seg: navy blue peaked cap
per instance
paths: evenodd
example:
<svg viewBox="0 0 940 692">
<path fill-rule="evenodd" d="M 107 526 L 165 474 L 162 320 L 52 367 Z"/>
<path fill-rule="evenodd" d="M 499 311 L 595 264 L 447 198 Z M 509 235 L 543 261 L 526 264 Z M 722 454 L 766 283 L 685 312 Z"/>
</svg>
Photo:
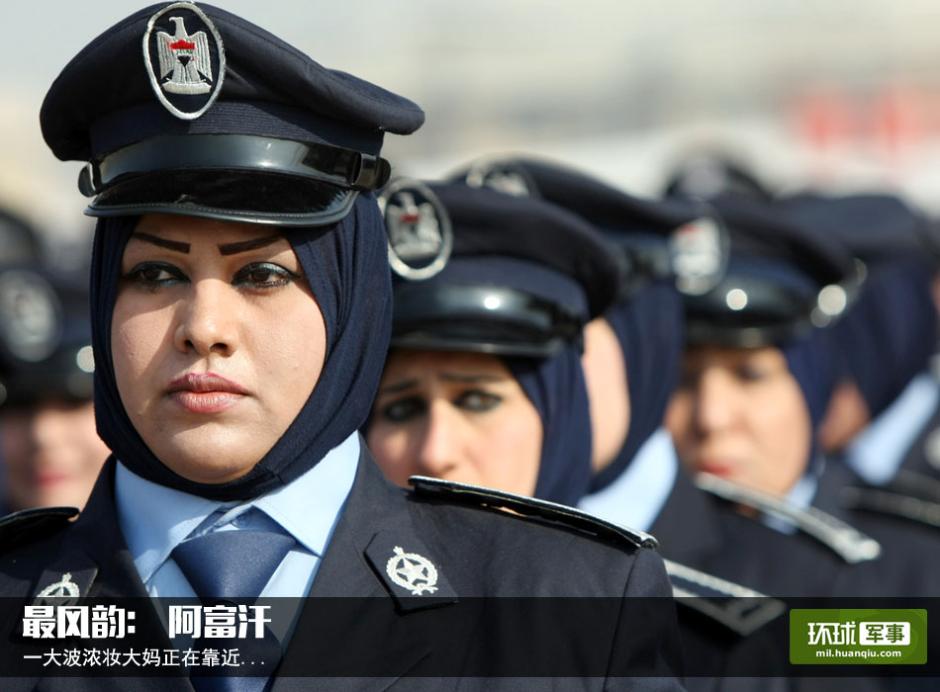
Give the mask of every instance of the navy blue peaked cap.
<svg viewBox="0 0 940 692">
<path fill-rule="evenodd" d="M 84 194 L 96 197 L 87 212 L 95 216 L 123 216 L 151 212 L 179 213 L 261 223 L 304 225 L 333 223 L 348 213 L 358 192 L 375 190 L 389 180 L 390 166 L 379 155 L 385 132 L 408 135 L 422 125 L 425 115 L 415 103 L 354 76 L 324 67 L 274 35 L 227 11 L 200 3 L 180 2 L 148 7 L 119 22 L 89 43 L 63 70 L 47 94 L 39 116 L 45 141 L 59 159 L 89 161 L 78 182 Z"/>
<path fill-rule="evenodd" d="M 664 203 L 632 196 L 588 174 L 567 165 L 525 156 L 508 156 L 497 158 L 484 158 L 450 176 L 452 180 L 461 180 L 472 187 L 490 187 L 506 193 L 543 199 L 563 207 L 585 218 L 602 231 L 613 233 L 645 232 L 666 233 L 684 223 L 701 215 L 701 207 L 688 200 L 674 200 Z"/>
<path fill-rule="evenodd" d="M 516 194 L 525 194 L 552 202 L 576 214 L 603 232 L 605 238 L 623 250 L 622 284 L 618 299 L 603 315 L 614 331 L 623 354 L 632 413 L 629 433 L 622 447 L 602 472 L 591 479 L 591 490 L 597 490 L 610 484 L 628 468 L 636 452 L 661 423 L 665 408 L 674 386 L 683 344 L 682 305 L 675 283 L 688 288 L 695 284 L 692 276 L 673 282 L 676 265 L 669 246 L 675 237 L 691 230 L 691 225 L 710 213 L 704 204 L 682 199 L 662 201 L 642 199 L 623 192 L 586 173 L 562 164 L 519 156 L 478 161 L 457 176 L 469 185 L 492 187 Z M 723 258 L 714 258 L 714 273 L 720 273 Z M 709 282 L 715 279 L 699 276 Z"/>
<path fill-rule="evenodd" d="M 94 362 L 91 346 L 91 330 L 88 318 L 88 288 L 65 277 L 51 273 L 37 263 L 0 268 L 0 314 L 3 326 L 0 330 L 0 405 L 7 406 L 31 405 L 44 399 L 54 399 L 79 401 L 92 399 Z M 13 307 L 18 303 L 24 305 L 27 309 Z"/>
<path fill-rule="evenodd" d="M 734 194 L 720 196 L 713 201 L 713 206 L 727 225 L 731 238 L 733 255 L 738 256 L 748 255 L 781 260 L 792 264 L 821 285 L 837 283 L 843 280 L 854 271 L 851 258 L 842 245 L 832 238 L 821 236 L 812 227 L 781 215 L 774 204 L 761 202 Z"/>
<path fill-rule="evenodd" d="M 551 202 L 580 216 L 600 231 L 623 252 L 617 257 L 621 264 L 622 281 L 621 294 L 625 299 L 650 278 L 673 278 L 677 269 L 675 250 L 671 243 L 679 229 L 689 230 L 708 218 L 720 225 L 705 203 L 695 200 L 681 198 L 665 200 L 646 199 L 628 194 L 582 171 L 567 165 L 526 156 L 516 155 L 494 158 L 483 158 L 452 175 L 452 180 L 460 180 L 472 187 L 488 187 L 517 196 L 527 196 Z M 719 273 L 722 264 L 720 230 L 715 235 L 716 254 L 714 270 Z M 678 279 L 679 284 L 696 282 L 697 278 L 685 276 Z"/>
<path fill-rule="evenodd" d="M 812 319 L 832 320 L 845 309 L 849 296 L 846 287 L 838 288 L 839 296 L 822 293 L 827 287 L 850 283 L 857 275 L 851 255 L 836 241 L 786 219 L 772 204 L 735 194 L 716 197 L 711 203 L 726 224 L 730 238 L 730 255 L 725 276 L 713 289 L 702 295 L 685 297 L 688 341 L 695 343 L 708 343 L 749 347 L 782 343 L 808 330 L 813 324 Z"/>
<path fill-rule="evenodd" d="M 902 260 L 906 257 L 914 257 L 922 261 L 932 260 L 934 264 L 940 263 L 940 234 L 931 219 L 899 198 L 888 194 L 862 194 L 836 197 L 807 192 L 778 200 L 780 208 L 787 217 L 813 230 L 824 234 L 839 242 L 854 256 L 866 263 L 876 263 L 889 260 Z"/>
<path fill-rule="evenodd" d="M 396 269 L 392 344 L 397 347 L 494 354 L 503 360 L 539 414 L 544 434 L 535 497 L 572 505 L 586 493 L 591 475 L 591 434 L 588 399 L 581 363 L 583 325 L 606 309 L 618 295 L 619 268 L 602 236 L 582 218 L 546 201 L 457 184 L 429 184 L 422 189 L 397 185 L 384 204 L 390 234 L 390 254 L 403 253 L 402 247 L 429 245 L 434 228 L 452 230 L 451 253 L 443 261 L 424 265 L 437 270 L 430 277 Z"/>
<path fill-rule="evenodd" d="M 568 343 L 579 343 L 582 325 L 605 310 L 617 295 L 619 268 L 600 235 L 582 219 L 554 205 L 535 199 L 514 197 L 486 189 L 477 189 L 458 184 L 427 184 L 427 188 L 439 201 L 441 209 L 453 230 L 452 253 L 440 271 L 432 277 L 416 280 L 397 276 L 395 282 L 395 320 L 393 345 L 500 353 L 504 355 L 546 356 Z M 386 220 L 394 206 L 386 206 Z"/>
</svg>

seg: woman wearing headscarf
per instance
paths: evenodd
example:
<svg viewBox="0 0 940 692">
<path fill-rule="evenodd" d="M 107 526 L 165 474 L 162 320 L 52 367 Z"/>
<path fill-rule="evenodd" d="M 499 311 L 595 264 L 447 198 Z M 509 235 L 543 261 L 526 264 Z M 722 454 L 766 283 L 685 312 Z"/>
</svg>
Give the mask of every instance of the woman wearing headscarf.
<svg viewBox="0 0 940 692">
<path fill-rule="evenodd" d="M 851 278 L 850 256 L 835 242 L 799 226 L 781 220 L 773 208 L 730 196 L 714 203 L 731 230 L 731 255 L 725 279 L 710 293 L 685 299 L 689 342 L 684 361 L 682 380 L 666 417 L 683 464 L 696 475 L 700 486 L 765 517 L 766 522 L 782 531 L 807 533 L 831 546 L 848 560 L 854 555 L 883 556 L 858 572 L 863 591 L 875 595 L 923 595 L 931 593 L 930 581 L 914 565 L 917 558 L 912 546 L 901 546 L 896 535 L 877 529 L 859 516 L 839 511 L 840 520 L 819 513 L 817 507 L 832 510 L 825 487 L 833 466 L 827 466 L 816 442 L 816 430 L 828 406 L 835 378 L 834 357 L 828 331 L 814 327 L 812 322 L 837 317 L 847 303 L 844 289 L 837 283 Z"/>
<path fill-rule="evenodd" d="M 929 459 L 929 440 L 940 401 L 940 384 L 929 368 L 937 342 L 937 309 L 935 301 L 937 242 L 928 219 L 896 197 L 876 194 L 829 197 L 806 193 L 782 200 L 782 207 L 791 217 L 801 220 L 816 232 L 834 238 L 863 265 L 866 278 L 847 314 L 828 332 L 837 384 L 820 429 L 820 443 L 830 460 L 822 477 L 817 505 L 836 511 L 853 509 L 861 526 L 874 521 L 873 533 L 887 526 L 899 532 L 902 543 L 921 532 L 936 537 L 940 494 Z"/>
<path fill-rule="evenodd" d="M 940 385 L 929 367 L 937 346 L 937 306 L 935 298 L 938 244 L 933 222 L 895 196 L 874 194 L 833 197 L 804 193 L 780 201 L 785 213 L 819 233 L 833 237 L 864 265 L 867 277 L 855 304 L 831 331 L 836 355 L 837 385 L 820 430 L 820 442 L 825 452 L 838 455 L 868 483 L 881 486 L 899 480 L 896 491 L 924 490 L 933 483 L 921 476 L 936 475 L 936 467 L 930 463 L 929 439 L 940 402 Z"/>
<path fill-rule="evenodd" d="M 87 499 L 109 451 L 96 432 L 93 402 L 93 363 L 88 315 L 88 286 L 79 286 L 56 273 L 52 273 L 37 263 L 0 268 L 0 299 L 5 327 L 0 333 L 0 464 L 3 470 L 3 507 L 8 511 L 63 505 L 82 507 Z"/>
<path fill-rule="evenodd" d="M 609 626 L 597 631 L 601 664 L 570 662 L 550 674 L 590 675 L 599 688 L 611 674 L 652 676 L 640 687 L 675 689 L 669 670 L 674 623 L 667 612 L 639 637 L 620 637 L 630 595 L 669 595 L 663 564 L 636 536 L 608 532 L 602 537 L 555 520 L 502 511 L 499 498 L 462 496 L 452 487 L 429 482 L 407 494 L 385 482 L 357 432 L 367 417 L 386 355 L 392 320 L 386 232 L 372 191 L 388 181 L 390 166 L 379 154 L 385 131 L 406 135 L 419 127 L 424 115 L 414 103 L 345 73 L 326 69 L 275 36 L 227 12 L 205 5 L 178 3 L 137 11 L 90 43 L 64 70 L 48 92 L 41 115 L 44 137 L 58 158 L 88 161 L 79 182 L 98 221 L 91 273 L 92 335 L 95 358 L 95 410 L 99 432 L 112 451 L 84 512 L 62 508 L 7 517 L 0 533 L 0 595 L 24 599 L 37 595 L 238 598 L 289 596 L 266 624 L 261 654 L 236 670 L 240 680 L 222 678 L 218 669 L 170 666 L 160 686 L 211 688 L 264 689 L 272 676 L 334 675 L 355 686 L 347 676 L 381 677 L 391 687 L 406 673 L 455 677 L 502 670 L 500 660 L 518 665 L 520 652 L 497 638 L 480 643 L 492 656 L 470 649 L 466 620 L 437 634 L 456 638 L 449 645 L 408 615 L 434 605 L 443 617 L 462 596 L 605 595 L 617 598 Z M 562 547 L 576 564 L 593 564 L 602 578 L 586 584 L 548 567 Z M 138 610 L 137 631 L 160 634 L 177 621 L 151 608 Z M 322 609 L 302 607 L 305 595 L 369 597 L 334 600 L 325 631 Z M 570 636 L 565 628 L 542 632 L 548 638 Z M 448 658 L 458 644 L 466 657 Z M 515 674 L 540 672 L 524 665 Z"/>
<path fill-rule="evenodd" d="M 437 217 L 421 221 L 426 226 L 452 226 L 453 253 L 434 275 L 426 278 L 405 267 L 395 279 L 395 316 L 391 351 L 368 426 L 367 439 L 383 471 L 402 486 L 413 473 L 484 485 L 572 506 L 586 492 L 591 478 L 591 433 L 586 386 L 580 361 L 583 325 L 612 302 L 618 288 L 618 267 L 599 236 L 584 222 L 554 205 L 457 184 L 430 184 L 417 208 Z M 423 194 L 418 189 L 398 192 L 386 206 L 395 252 L 395 231 L 410 208 L 399 200 Z"/>
<path fill-rule="evenodd" d="M 449 481 L 486 486 L 515 494 L 521 506 L 550 502 L 573 505 L 588 491 L 593 475 L 592 430 L 587 386 L 582 368 L 582 329 L 587 322 L 605 311 L 618 294 L 619 267 L 605 241 L 581 218 L 547 202 L 459 184 L 420 184 L 412 181 L 387 193 L 386 214 L 391 231 L 392 265 L 396 272 L 392 347 L 365 436 L 381 468 L 393 481 L 405 486 L 411 474 L 430 475 Z M 720 661 L 745 636 L 699 612 L 679 609 L 687 661 L 695 672 L 726 673 Z M 417 254 L 414 240 L 430 229 L 452 229 L 452 252 L 447 262 L 407 265 L 399 256 Z M 670 565 L 674 586 L 691 595 L 706 582 L 713 588 L 707 595 L 741 595 L 746 589 L 723 593 L 721 581 L 683 566 Z M 592 522 L 590 516 L 568 507 L 566 512 Z"/>
<path fill-rule="evenodd" d="M 727 241 L 719 219 L 700 203 L 680 200 L 660 202 L 632 197 L 570 167 L 541 160 L 517 157 L 478 161 L 459 176 L 470 186 L 484 186 L 551 202 L 580 216 L 605 235 L 621 267 L 621 286 L 614 304 L 586 326 L 584 365 L 591 409 L 594 474 L 579 507 L 607 520 L 648 531 L 655 535 L 666 558 L 771 595 L 826 595 L 846 564 L 821 545 L 798 535 L 782 535 L 730 509 L 724 502 L 699 489 L 682 473 L 670 437 L 662 428 L 663 415 L 678 377 L 684 337 L 682 290 L 697 294 L 707 290 L 722 277 Z"/>
</svg>

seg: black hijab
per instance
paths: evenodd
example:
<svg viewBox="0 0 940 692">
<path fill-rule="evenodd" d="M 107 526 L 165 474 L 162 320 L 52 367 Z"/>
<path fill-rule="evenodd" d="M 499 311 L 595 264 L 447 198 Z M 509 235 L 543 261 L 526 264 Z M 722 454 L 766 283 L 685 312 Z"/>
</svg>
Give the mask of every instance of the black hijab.
<svg viewBox="0 0 940 692">
<path fill-rule="evenodd" d="M 863 397 L 873 419 L 889 407 L 914 377 L 926 369 L 930 358 L 936 349 L 938 327 L 937 310 L 931 296 L 932 268 L 913 257 L 869 265 L 869 275 L 858 298 L 845 315 L 832 329 L 832 347 L 836 355 L 838 376 L 854 381 Z"/>
<path fill-rule="evenodd" d="M 162 463 L 145 444 L 127 416 L 117 389 L 111 347 L 112 316 L 118 291 L 122 253 L 138 221 L 137 217 L 108 218 L 99 220 L 96 232 L 91 277 L 92 332 L 95 357 L 95 408 L 98 433 L 117 458 L 136 474 L 167 487 L 216 500 L 241 500 L 254 498 L 290 482 L 317 464 L 327 453 L 360 427 L 368 414 L 381 374 L 391 329 L 391 292 L 384 225 L 373 197 L 362 194 L 347 217 L 333 226 L 293 229 L 284 234 L 296 254 L 323 315 L 326 328 L 327 346 L 323 368 L 313 392 L 284 434 L 246 476 L 224 484 L 206 484 L 187 480 Z"/>
<path fill-rule="evenodd" d="M 681 296 L 669 280 L 656 280 L 642 286 L 626 300 L 620 302 L 605 313 L 605 318 L 615 333 L 623 353 L 630 405 L 630 423 L 626 439 L 613 461 L 592 478 L 590 492 L 597 492 L 616 480 L 628 467 L 639 449 L 661 425 L 669 399 L 676 385 L 684 343 L 683 306 Z"/>
</svg>

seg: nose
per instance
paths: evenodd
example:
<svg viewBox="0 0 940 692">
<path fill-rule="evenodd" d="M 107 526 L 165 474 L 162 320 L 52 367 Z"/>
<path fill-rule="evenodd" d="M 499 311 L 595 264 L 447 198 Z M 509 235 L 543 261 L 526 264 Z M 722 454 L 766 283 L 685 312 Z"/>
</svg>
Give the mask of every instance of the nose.
<svg viewBox="0 0 940 692">
<path fill-rule="evenodd" d="M 461 433 L 456 413 L 452 411 L 449 402 L 434 399 L 429 407 L 422 436 L 419 442 L 416 456 L 417 472 L 422 475 L 460 480 L 453 475 L 459 472 L 460 467 L 459 458 Z"/>
<path fill-rule="evenodd" d="M 737 401 L 735 386 L 730 375 L 719 368 L 708 368 L 699 376 L 694 396 L 694 422 L 697 432 L 704 434 L 724 429 L 732 425 L 734 420 Z"/>
<path fill-rule="evenodd" d="M 61 413 L 52 405 L 44 403 L 38 406 L 31 416 L 29 428 L 30 436 L 34 449 L 52 449 L 68 443 L 68 421 L 66 416 Z"/>
<path fill-rule="evenodd" d="M 224 281 L 216 279 L 204 279 L 194 282 L 178 314 L 178 321 L 174 336 L 175 347 L 185 353 L 195 353 L 204 357 L 214 354 L 226 357 L 232 355 L 238 346 L 238 308 L 234 288 Z"/>
</svg>

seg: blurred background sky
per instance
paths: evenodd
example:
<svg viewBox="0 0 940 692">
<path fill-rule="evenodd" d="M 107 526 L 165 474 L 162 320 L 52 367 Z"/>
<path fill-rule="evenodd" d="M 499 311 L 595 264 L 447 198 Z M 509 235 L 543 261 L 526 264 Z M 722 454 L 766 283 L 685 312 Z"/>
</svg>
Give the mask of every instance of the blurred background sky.
<svg viewBox="0 0 940 692">
<path fill-rule="evenodd" d="M 617 0 L 476 0 L 460 3 L 438 0 L 345 0 L 339 4 L 310 0 L 218 0 L 214 2 L 285 38 L 323 64 L 352 72 L 416 100 L 427 112 L 427 125 L 411 138 L 388 137 L 385 151 L 400 172 L 435 177 L 478 155 L 506 151 L 535 153 L 571 162 L 635 193 L 656 193 L 671 162 L 692 150 L 717 146 L 734 154 L 777 187 L 792 188 L 811 184 L 835 190 L 888 187 L 939 213 L 940 206 L 940 3 L 935 0 L 661 0 L 652 3 Z M 75 186 L 79 164 L 61 164 L 45 149 L 38 127 L 38 110 L 45 91 L 66 62 L 96 35 L 143 4 L 114 0 L 61 2 L 35 0 L 4 4 L 0 59 L 0 204 L 9 205 L 65 240 L 86 232 L 77 213 L 85 205 Z"/>
</svg>

